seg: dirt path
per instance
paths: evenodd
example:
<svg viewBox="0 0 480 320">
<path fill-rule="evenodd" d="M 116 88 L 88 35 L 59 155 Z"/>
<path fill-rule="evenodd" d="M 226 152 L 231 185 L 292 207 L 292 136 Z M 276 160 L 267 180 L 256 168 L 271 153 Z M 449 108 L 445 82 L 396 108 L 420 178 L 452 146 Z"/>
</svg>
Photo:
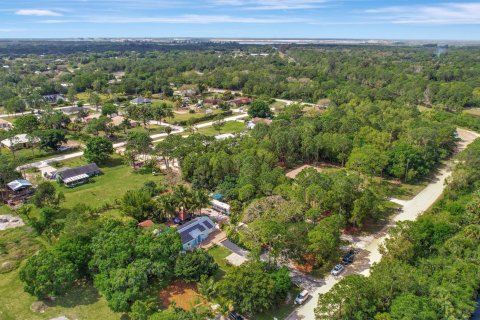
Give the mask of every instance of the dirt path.
<svg viewBox="0 0 480 320">
<path fill-rule="evenodd" d="M 345 272 L 339 277 L 334 277 L 330 275 L 320 281 L 321 285 L 311 292 L 312 298 L 303 305 L 290 314 L 286 319 L 289 320 L 306 319 L 311 320 L 315 319 L 314 310 L 317 304 L 319 294 L 326 293 L 337 283 L 344 277 L 349 274 L 355 273 L 367 276 L 370 274 L 370 268 L 374 263 L 378 263 L 382 257 L 379 251 L 381 244 L 387 239 L 389 229 L 399 221 L 412 221 L 433 205 L 442 194 L 445 188 L 445 182 L 447 178 L 451 176 L 453 170 L 452 166 L 447 164 L 441 169 L 432 182 L 411 200 L 402 200 L 392 199 L 393 201 L 403 206 L 399 213 L 391 218 L 390 222 L 380 231 L 376 234 L 364 237 L 351 237 L 351 240 L 356 247 L 363 249 L 352 266 L 349 266 Z M 474 132 L 462 129 L 457 129 L 458 136 L 461 140 L 458 144 L 458 152 L 464 150 L 471 143 L 480 136 L 480 135 Z"/>
</svg>

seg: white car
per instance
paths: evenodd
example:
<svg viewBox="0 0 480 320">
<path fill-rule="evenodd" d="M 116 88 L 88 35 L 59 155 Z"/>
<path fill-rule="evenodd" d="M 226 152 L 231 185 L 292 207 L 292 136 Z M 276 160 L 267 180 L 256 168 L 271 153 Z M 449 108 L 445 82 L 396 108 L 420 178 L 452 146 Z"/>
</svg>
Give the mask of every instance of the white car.
<svg viewBox="0 0 480 320">
<path fill-rule="evenodd" d="M 332 269 L 331 273 L 333 276 L 337 276 L 338 275 L 344 270 L 344 266 L 342 264 L 338 264 Z"/>
<path fill-rule="evenodd" d="M 304 290 L 300 293 L 299 293 L 295 299 L 294 303 L 300 305 L 304 303 L 309 297 L 310 295 L 308 291 L 306 290 Z"/>
</svg>

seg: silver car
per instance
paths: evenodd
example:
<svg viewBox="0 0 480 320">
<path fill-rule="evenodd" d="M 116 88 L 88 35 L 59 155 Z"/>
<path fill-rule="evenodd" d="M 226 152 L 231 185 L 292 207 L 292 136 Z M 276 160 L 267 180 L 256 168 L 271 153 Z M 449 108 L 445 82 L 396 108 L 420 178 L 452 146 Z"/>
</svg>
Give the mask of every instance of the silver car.
<svg viewBox="0 0 480 320">
<path fill-rule="evenodd" d="M 333 276 L 337 276 L 338 275 L 342 272 L 343 272 L 344 268 L 345 267 L 341 264 L 338 264 L 332 269 L 331 273 Z"/>
</svg>

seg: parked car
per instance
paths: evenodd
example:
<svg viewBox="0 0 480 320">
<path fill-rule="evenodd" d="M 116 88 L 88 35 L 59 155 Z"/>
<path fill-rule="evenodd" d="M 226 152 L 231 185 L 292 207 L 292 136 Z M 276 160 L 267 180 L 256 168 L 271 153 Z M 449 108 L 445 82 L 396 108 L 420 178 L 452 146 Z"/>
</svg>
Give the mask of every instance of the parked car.
<svg viewBox="0 0 480 320">
<path fill-rule="evenodd" d="M 343 257 L 342 262 L 343 265 L 347 265 L 353 263 L 355 256 L 356 252 L 353 250 L 351 250 Z"/>
<path fill-rule="evenodd" d="M 331 273 L 333 276 L 337 276 L 338 275 L 344 270 L 344 266 L 342 264 L 338 264 L 332 269 Z"/>
<path fill-rule="evenodd" d="M 309 297 L 310 295 L 308 291 L 307 290 L 303 290 L 302 292 L 298 294 L 294 301 L 294 303 L 300 305 L 304 303 Z"/>
<path fill-rule="evenodd" d="M 244 318 L 234 311 L 230 311 L 229 313 L 228 311 L 228 318 L 231 320 L 243 320 Z"/>
</svg>

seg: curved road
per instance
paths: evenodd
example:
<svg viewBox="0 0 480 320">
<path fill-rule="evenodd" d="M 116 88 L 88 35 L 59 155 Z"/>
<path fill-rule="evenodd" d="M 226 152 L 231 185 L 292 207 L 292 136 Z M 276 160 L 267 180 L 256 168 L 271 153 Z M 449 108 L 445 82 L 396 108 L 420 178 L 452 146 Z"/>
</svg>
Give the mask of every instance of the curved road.
<svg viewBox="0 0 480 320">
<path fill-rule="evenodd" d="M 311 293 L 312 297 L 303 305 L 290 314 L 286 319 L 289 320 L 295 320 L 300 319 L 311 320 L 315 319 L 314 310 L 317 305 L 319 295 L 327 292 L 346 275 L 354 273 L 360 274 L 368 276 L 372 265 L 379 262 L 382 257 L 379 251 L 381 244 L 387 239 L 389 229 L 399 221 L 413 221 L 425 211 L 431 207 L 442 194 L 446 186 L 445 181 L 451 176 L 453 169 L 452 164 L 446 164 L 435 177 L 432 182 L 412 199 L 407 201 L 395 199 L 390 200 L 401 205 L 402 209 L 397 215 L 393 216 L 388 224 L 380 231 L 372 235 L 364 237 L 343 237 L 351 241 L 355 247 L 362 249 L 355 261 L 341 276 L 335 277 L 330 275 L 325 278 L 318 281 L 320 285 Z M 463 150 L 471 143 L 480 136 L 480 135 L 474 132 L 462 129 L 456 129 L 461 140 L 458 144 L 457 152 Z"/>
<path fill-rule="evenodd" d="M 27 164 L 17 167 L 17 170 L 21 170 L 33 167 L 40 168 L 47 166 L 50 162 L 56 162 L 74 158 L 79 157 L 83 155 L 83 150 L 78 152 L 54 157 L 44 160 Z M 172 134 L 178 134 L 183 132 L 186 130 L 180 126 L 176 126 L 165 123 L 160 123 L 152 120 L 152 123 L 159 124 L 165 126 L 169 126 L 173 129 Z M 225 118 L 224 121 L 236 121 L 249 116 L 246 113 L 242 114 Z M 156 134 L 150 136 L 154 142 L 160 141 L 162 139 L 167 136 L 167 133 L 162 133 Z M 213 125 L 214 121 L 203 123 L 196 125 L 197 128 L 203 128 L 208 127 Z M 120 142 L 113 145 L 114 149 L 122 148 L 125 144 L 125 142 Z"/>
</svg>

